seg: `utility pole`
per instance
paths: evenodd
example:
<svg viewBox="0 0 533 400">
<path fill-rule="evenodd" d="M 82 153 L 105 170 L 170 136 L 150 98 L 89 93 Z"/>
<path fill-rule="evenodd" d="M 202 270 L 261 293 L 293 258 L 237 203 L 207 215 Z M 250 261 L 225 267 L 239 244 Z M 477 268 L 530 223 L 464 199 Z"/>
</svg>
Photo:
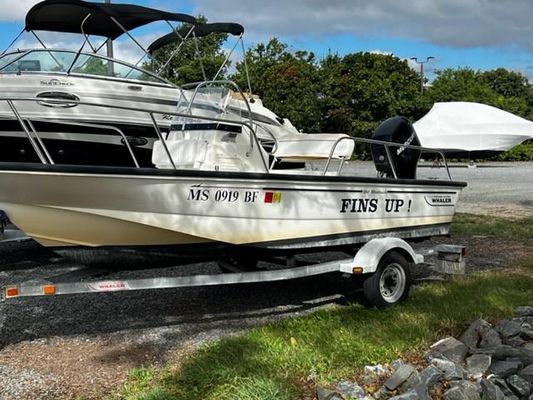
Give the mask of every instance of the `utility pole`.
<svg viewBox="0 0 533 400">
<path fill-rule="evenodd" d="M 423 93 L 424 89 L 424 64 L 428 63 L 431 60 L 436 58 L 432 56 L 428 56 L 425 61 L 418 61 L 417 57 L 411 57 L 410 59 L 416 61 L 414 62 L 420 65 L 420 92 Z"/>
<path fill-rule="evenodd" d="M 108 38 L 106 42 L 107 53 L 107 57 L 111 59 L 115 58 L 114 57 L 113 44 L 112 38 Z M 112 62 L 108 61 L 107 66 L 108 72 L 108 76 L 114 76 L 114 66 Z M 104 0 L 105 4 L 111 4 L 111 0 Z"/>
</svg>

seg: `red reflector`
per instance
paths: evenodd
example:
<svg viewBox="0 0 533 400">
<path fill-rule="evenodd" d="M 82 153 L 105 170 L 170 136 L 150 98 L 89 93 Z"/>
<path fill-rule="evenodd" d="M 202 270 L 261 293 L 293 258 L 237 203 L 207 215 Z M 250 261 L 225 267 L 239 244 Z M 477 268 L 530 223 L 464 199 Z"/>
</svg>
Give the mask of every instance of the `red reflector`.
<svg viewBox="0 0 533 400">
<path fill-rule="evenodd" d="M 273 201 L 273 192 L 265 192 L 264 201 L 266 203 L 272 203 Z"/>
<path fill-rule="evenodd" d="M 14 297 L 18 296 L 19 293 L 18 288 L 14 287 L 12 288 L 7 288 L 6 291 L 6 297 Z"/>
<path fill-rule="evenodd" d="M 55 293 L 55 286 L 53 285 L 46 285 L 42 287 L 43 293 L 45 295 L 54 295 Z"/>
</svg>

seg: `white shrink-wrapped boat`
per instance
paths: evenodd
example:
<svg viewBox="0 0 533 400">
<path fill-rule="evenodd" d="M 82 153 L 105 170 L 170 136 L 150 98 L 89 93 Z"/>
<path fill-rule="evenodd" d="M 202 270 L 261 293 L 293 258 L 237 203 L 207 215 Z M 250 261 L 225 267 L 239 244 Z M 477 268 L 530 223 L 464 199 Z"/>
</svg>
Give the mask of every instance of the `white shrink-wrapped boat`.
<svg viewBox="0 0 533 400">
<path fill-rule="evenodd" d="M 425 147 L 443 150 L 450 157 L 466 157 L 477 158 L 490 157 L 510 149 L 526 140 L 533 138 L 533 122 L 497 108 L 484 104 L 469 102 L 444 102 L 435 103 L 431 110 L 422 118 L 414 123 L 414 127 L 422 145 Z"/>
</svg>

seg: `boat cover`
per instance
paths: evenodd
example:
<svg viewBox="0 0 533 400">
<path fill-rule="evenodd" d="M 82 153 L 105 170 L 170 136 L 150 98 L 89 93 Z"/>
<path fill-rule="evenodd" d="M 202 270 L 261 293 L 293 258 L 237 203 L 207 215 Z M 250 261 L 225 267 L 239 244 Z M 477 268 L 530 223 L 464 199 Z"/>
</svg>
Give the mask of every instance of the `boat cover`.
<svg viewBox="0 0 533 400">
<path fill-rule="evenodd" d="M 331 152 L 338 140 L 344 137 L 349 138 L 349 136 L 344 134 L 303 134 L 287 134 L 277 138 L 277 148 L 273 154 L 277 159 L 291 160 L 306 160 L 325 159 L 329 158 Z M 332 156 L 334 158 L 341 159 L 339 158 L 349 159 L 354 151 L 354 140 L 341 140 L 336 146 Z"/>
<path fill-rule="evenodd" d="M 428 113 L 414 124 L 415 129 L 423 147 L 447 150 L 448 149 L 471 151 L 505 151 L 526 140 L 533 137 L 533 122 L 497 108 L 483 104 L 468 102 L 437 102 Z"/>
<path fill-rule="evenodd" d="M 108 37 L 114 40 L 125 32 L 110 18 L 112 17 L 128 31 L 152 22 L 161 21 L 185 22 L 191 24 L 196 24 L 196 19 L 192 16 L 185 14 L 168 12 L 132 4 L 107 4 L 88 2 L 80 0 L 45 0 L 32 7 L 26 16 L 26 31 L 39 30 L 72 33 L 80 33 Z M 84 24 L 82 33 L 82 23 L 89 14 L 91 15 Z"/>
<path fill-rule="evenodd" d="M 235 23 L 210 23 L 195 26 L 193 32 L 194 36 L 201 37 L 214 33 L 226 33 L 238 36 L 244 33 L 244 28 L 242 25 Z M 148 52 L 151 54 L 157 50 L 180 39 L 177 33 L 173 31 L 155 40 L 148 48 Z M 188 34 L 190 27 L 185 27 L 179 32 L 182 38 Z"/>
</svg>

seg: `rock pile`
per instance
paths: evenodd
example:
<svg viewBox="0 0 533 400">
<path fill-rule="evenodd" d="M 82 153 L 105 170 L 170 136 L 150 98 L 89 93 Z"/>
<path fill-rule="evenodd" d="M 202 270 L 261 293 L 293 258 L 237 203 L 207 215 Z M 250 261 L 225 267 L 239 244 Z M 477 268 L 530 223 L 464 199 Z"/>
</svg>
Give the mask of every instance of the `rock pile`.
<svg viewBox="0 0 533 400">
<path fill-rule="evenodd" d="M 340 382 L 333 391 L 317 386 L 317 400 L 379 399 L 402 400 L 429 400 L 433 399 L 458 400 L 533 400 L 533 307 L 520 307 L 515 310 L 515 317 L 509 320 L 502 320 L 495 326 L 482 319 L 473 322 L 459 338 L 448 337 L 433 344 L 425 354 L 426 367 L 418 371 L 413 365 L 397 360 L 389 366 L 380 366 L 365 367 L 365 373 L 361 379 L 361 385 L 351 382 Z M 384 382 L 378 389 L 369 391 L 378 382 Z"/>
</svg>

